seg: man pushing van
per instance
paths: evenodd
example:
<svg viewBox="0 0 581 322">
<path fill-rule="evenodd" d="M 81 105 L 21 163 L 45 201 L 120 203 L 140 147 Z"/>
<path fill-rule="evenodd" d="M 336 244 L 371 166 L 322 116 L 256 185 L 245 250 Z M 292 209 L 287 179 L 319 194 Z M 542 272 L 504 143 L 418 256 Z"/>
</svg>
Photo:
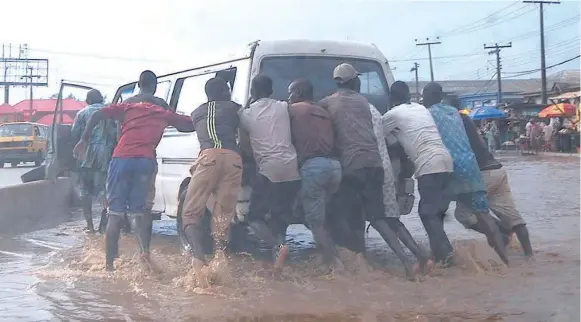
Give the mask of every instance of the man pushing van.
<svg viewBox="0 0 581 322">
<path fill-rule="evenodd" d="M 106 270 L 114 270 L 113 262 L 118 253 L 118 245 L 123 219 L 126 213 L 130 219 L 136 233 L 140 248 L 142 259 L 145 263 L 150 263 L 149 252 L 149 247 L 151 236 L 151 217 L 146 215 L 146 200 L 153 175 L 155 150 L 160 141 L 166 126 L 171 125 L 184 132 L 193 131 L 193 125 L 189 117 L 180 115 L 163 108 L 164 101 L 154 96 L 157 86 L 157 77 L 152 71 L 143 71 L 140 76 L 138 84 L 140 89 L 140 93 L 119 104 L 114 104 L 98 110 L 90 117 L 79 142 L 74 149 L 74 153 L 77 159 L 82 159 L 87 148 L 87 142 L 94 128 L 103 119 L 116 119 L 122 122 L 121 129 L 121 134 L 108 169 L 107 184 L 108 221 L 106 231 Z"/>
<path fill-rule="evenodd" d="M 208 101 L 194 110 L 191 115 L 193 123 L 200 145 L 200 154 L 190 170 L 192 175 L 187 191 L 182 215 L 183 229 L 193 260 L 194 268 L 199 272 L 205 264 L 204 253 L 202 242 L 205 228 L 202 224 L 202 219 L 206 211 L 206 205 L 211 195 L 215 196 L 212 212 L 212 236 L 214 240 L 215 263 L 214 267 L 218 267 L 226 261 L 225 251 L 227 244 L 228 230 L 234 215 L 242 178 L 242 160 L 237 141 L 237 134 L 240 121 L 238 113 L 241 106 L 230 100 L 230 90 L 226 82 L 220 78 L 212 78 L 204 85 Z"/>
</svg>

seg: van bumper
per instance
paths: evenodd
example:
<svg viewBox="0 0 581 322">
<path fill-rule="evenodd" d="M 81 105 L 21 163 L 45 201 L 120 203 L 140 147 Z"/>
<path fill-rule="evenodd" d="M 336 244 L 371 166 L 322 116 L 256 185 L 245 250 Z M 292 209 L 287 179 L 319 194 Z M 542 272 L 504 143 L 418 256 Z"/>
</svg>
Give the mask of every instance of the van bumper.
<svg viewBox="0 0 581 322">
<path fill-rule="evenodd" d="M 25 162 L 32 162 L 38 160 L 38 152 L 28 148 L 26 149 L 20 149 L 0 150 L 0 161 L 7 163 L 12 161 Z"/>
</svg>

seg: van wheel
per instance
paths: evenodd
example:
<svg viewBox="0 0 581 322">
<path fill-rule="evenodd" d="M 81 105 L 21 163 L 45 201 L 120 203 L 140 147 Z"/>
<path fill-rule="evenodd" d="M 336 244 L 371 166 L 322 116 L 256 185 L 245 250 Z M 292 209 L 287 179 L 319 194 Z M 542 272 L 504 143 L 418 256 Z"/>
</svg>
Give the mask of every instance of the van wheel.
<svg viewBox="0 0 581 322">
<path fill-rule="evenodd" d="M 182 215 L 187 189 L 187 188 L 180 193 L 177 212 L 176 225 L 176 229 L 178 237 L 179 246 L 182 254 L 187 255 L 189 251 L 189 245 L 187 241 L 183 230 L 182 219 Z M 213 253 L 213 240 L 211 236 L 211 214 L 209 210 L 206 210 L 206 214 L 202 220 L 202 225 L 204 228 L 204 234 L 202 242 L 202 247 L 204 248 L 204 252 L 209 255 Z"/>
<path fill-rule="evenodd" d="M 4 168 L 4 161 L 0 160 L 0 168 Z"/>
<path fill-rule="evenodd" d="M 11 167 L 17 167 L 19 163 L 20 162 L 11 162 Z"/>
</svg>

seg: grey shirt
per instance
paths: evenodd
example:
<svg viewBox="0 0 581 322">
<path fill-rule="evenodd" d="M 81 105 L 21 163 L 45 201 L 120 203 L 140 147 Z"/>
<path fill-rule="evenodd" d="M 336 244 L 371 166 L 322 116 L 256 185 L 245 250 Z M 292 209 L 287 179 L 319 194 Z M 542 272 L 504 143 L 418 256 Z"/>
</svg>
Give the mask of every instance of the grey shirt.
<svg viewBox="0 0 581 322">
<path fill-rule="evenodd" d="M 339 89 L 336 93 L 321 100 L 318 104 L 329 111 L 335 128 L 336 135 L 335 146 L 339 155 L 342 166 L 345 172 L 368 167 L 373 167 L 382 168 L 382 163 L 379 152 L 377 142 L 373 129 L 372 118 L 367 99 L 360 94 L 354 91 L 346 89 Z"/>
<path fill-rule="evenodd" d="M 298 168 L 297 154 L 292 142 L 290 122 L 287 103 L 268 98 L 262 98 L 251 104 L 249 108 L 241 109 L 239 114 L 242 129 L 248 133 L 254 157 L 258 166 L 259 173 L 265 176 L 272 182 L 284 182 L 298 180 L 300 179 Z"/>
</svg>

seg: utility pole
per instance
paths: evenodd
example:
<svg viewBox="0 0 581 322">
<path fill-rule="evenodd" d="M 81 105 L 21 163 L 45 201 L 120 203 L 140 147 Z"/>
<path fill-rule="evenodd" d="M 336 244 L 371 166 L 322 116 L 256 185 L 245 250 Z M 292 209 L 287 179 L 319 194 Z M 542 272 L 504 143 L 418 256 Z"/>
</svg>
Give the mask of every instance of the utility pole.
<svg viewBox="0 0 581 322">
<path fill-rule="evenodd" d="M 500 45 L 497 43 L 493 44 L 495 45 L 484 45 L 484 49 L 495 49 L 493 50 L 488 52 L 489 55 L 494 54 L 496 54 L 496 69 L 498 89 L 497 96 L 497 106 L 501 104 L 502 102 L 502 96 L 501 73 L 501 68 L 502 70 L 500 55 L 501 48 L 508 48 L 512 47 L 512 43 L 509 43 L 504 45 Z"/>
<path fill-rule="evenodd" d="M 543 4 L 560 4 L 560 1 L 540 0 L 525 0 L 524 3 L 538 3 L 539 7 L 540 31 L 540 36 L 541 58 L 541 96 L 542 104 L 548 104 L 547 91 L 546 68 L 545 48 L 544 31 L 544 21 Z"/>
<path fill-rule="evenodd" d="M 30 75 L 22 76 L 22 78 L 28 78 L 29 80 L 29 88 L 30 92 L 29 93 L 30 97 L 29 112 L 29 121 L 32 121 L 33 107 L 33 86 L 34 88 L 33 82 L 33 78 L 39 78 L 42 76 L 38 75 L 33 75 L 33 70 L 34 70 L 32 66 L 28 66 L 27 68 L 30 72 Z"/>
<path fill-rule="evenodd" d="M 441 44 L 441 41 L 439 41 L 439 37 L 436 37 L 436 41 L 430 41 L 429 37 L 425 39 L 427 40 L 423 42 L 418 42 L 418 39 L 415 39 L 416 45 L 419 46 L 428 46 L 429 59 L 430 65 L 430 70 L 431 82 L 434 82 L 434 77 L 433 66 L 432 57 L 431 46 L 434 45 Z"/>
<path fill-rule="evenodd" d="M 419 103 L 419 95 L 420 97 L 419 90 L 419 84 L 418 71 L 419 65 L 416 61 L 413 66 L 410 70 L 410 72 L 415 72 L 415 76 L 416 94 L 416 99 Z"/>
</svg>

